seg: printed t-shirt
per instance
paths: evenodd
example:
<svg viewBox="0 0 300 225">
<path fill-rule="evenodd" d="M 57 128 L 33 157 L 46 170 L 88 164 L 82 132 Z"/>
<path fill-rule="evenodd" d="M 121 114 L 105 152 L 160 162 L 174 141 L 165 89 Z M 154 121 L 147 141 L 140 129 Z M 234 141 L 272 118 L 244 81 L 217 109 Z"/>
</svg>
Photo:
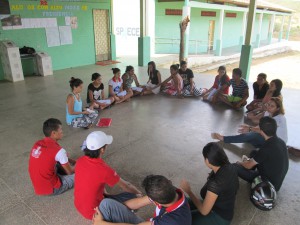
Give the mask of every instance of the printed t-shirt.
<svg viewBox="0 0 300 225">
<path fill-rule="evenodd" d="M 104 89 L 104 85 L 102 82 L 99 87 L 96 87 L 92 84 L 94 83 L 90 83 L 88 87 L 87 96 L 87 103 L 90 103 L 91 101 L 91 99 L 89 97 L 89 91 L 92 91 L 93 95 L 93 99 L 96 100 L 101 100 L 101 96 L 102 92 Z"/>
<path fill-rule="evenodd" d="M 61 185 L 60 179 L 56 173 L 56 163 L 58 162 L 63 165 L 68 163 L 68 159 L 66 151 L 54 140 L 46 136 L 45 138 L 36 142 L 33 147 L 30 153 L 29 166 L 28 170 L 36 195 L 48 195 L 53 193 L 54 188 L 58 189 Z"/>
</svg>

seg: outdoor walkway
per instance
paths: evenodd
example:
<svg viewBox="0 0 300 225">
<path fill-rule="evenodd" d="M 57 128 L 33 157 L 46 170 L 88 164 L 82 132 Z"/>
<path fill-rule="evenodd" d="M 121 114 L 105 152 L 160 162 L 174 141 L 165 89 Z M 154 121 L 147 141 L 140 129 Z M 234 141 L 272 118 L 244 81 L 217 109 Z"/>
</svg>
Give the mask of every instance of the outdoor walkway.
<svg viewBox="0 0 300 225">
<path fill-rule="evenodd" d="M 209 133 L 216 131 L 226 134 L 236 133 L 238 127 L 243 121 L 244 112 L 231 110 L 223 106 L 212 106 L 198 99 L 192 98 L 179 99 L 161 95 L 155 96 L 136 97 L 129 102 L 114 106 L 110 109 L 102 111 L 100 117 L 112 117 L 112 124 L 110 128 L 100 129 L 95 127 L 89 130 L 68 128 L 65 122 L 65 104 L 66 96 L 70 91 L 68 82 L 71 76 L 82 78 L 85 87 L 81 98 L 85 100 L 87 86 L 93 72 L 100 72 L 103 76 L 103 82 L 107 91 L 107 82 L 112 76 L 111 67 L 120 67 L 123 71 L 126 65 L 131 64 L 135 67 L 141 84 L 147 82 L 146 68 L 137 68 L 135 61 L 122 61 L 122 64 L 103 67 L 94 65 L 56 71 L 54 76 L 44 77 L 26 77 L 25 81 L 14 83 L 0 82 L 0 117 L 2 118 L 0 126 L 0 171 L 0 224 L 7 225 L 17 224 L 28 225 L 42 224 L 65 225 L 85 225 L 92 224 L 77 213 L 73 203 L 73 189 L 57 197 L 35 197 L 27 171 L 28 165 L 29 153 L 34 142 L 42 137 L 42 123 L 50 117 L 59 118 L 63 123 L 64 137 L 60 143 L 69 153 L 69 157 L 76 158 L 81 156 L 80 146 L 85 138 L 91 131 L 101 130 L 114 136 L 114 141 L 107 151 L 105 159 L 123 177 L 139 187 L 143 178 L 150 174 L 163 174 L 178 185 L 181 178 L 185 178 L 191 182 L 193 190 L 197 193 L 205 182 L 209 171 L 205 165 L 201 152 L 204 145 L 212 140 Z M 249 185 L 241 180 L 237 197 L 233 225 L 299 225 L 300 201 L 299 187 L 300 173 L 299 160 L 291 158 L 289 171 L 278 196 L 278 205 L 270 212 L 261 211 L 255 208 L 249 200 Z M 300 93 L 299 89 L 285 89 L 283 89 L 289 133 L 289 143 L 299 147 L 299 114 L 300 106 L 296 102 Z M 236 162 L 244 154 L 249 153 L 251 149 L 246 145 L 229 145 L 224 145 L 231 162 Z M 208 75 L 196 74 L 195 81 L 202 87 L 210 87 L 216 74 Z M 153 206 L 137 212 L 145 218 L 152 216 Z M 168 69 L 161 69 L 164 79 L 169 73 Z"/>
</svg>

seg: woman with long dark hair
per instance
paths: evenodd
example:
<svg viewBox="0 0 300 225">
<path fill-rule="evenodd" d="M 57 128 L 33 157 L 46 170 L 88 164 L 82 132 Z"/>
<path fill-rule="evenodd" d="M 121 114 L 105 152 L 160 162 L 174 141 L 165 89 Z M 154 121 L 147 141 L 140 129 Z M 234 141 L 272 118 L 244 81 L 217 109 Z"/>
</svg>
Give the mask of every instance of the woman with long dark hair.
<svg viewBox="0 0 300 225">
<path fill-rule="evenodd" d="M 149 79 L 146 85 L 143 86 L 144 89 L 142 94 L 144 95 L 151 94 L 157 94 L 160 92 L 161 76 L 160 72 L 156 69 L 156 65 L 154 61 L 150 61 L 148 64 L 147 75 L 148 73 Z"/>
<path fill-rule="evenodd" d="M 237 131 L 242 134 L 230 136 L 224 136 L 218 133 L 212 133 L 212 138 L 217 139 L 226 143 L 247 143 L 252 144 L 255 148 L 259 148 L 265 143 L 265 139 L 263 137 L 260 133 L 259 126 L 250 126 L 245 124 L 240 126 L 240 129 Z M 278 98 L 272 98 L 268 103 L 266 112 L 257 116 L 252 122 L 255 124 L 258 124 L 261 118 L 267 116 L 271 117 L 276 120 L 277 126 L 277 130 L 276 132 L 278 137 L 281 138 L 286 144 L 288 139 L 286 119 L 284 115 L 285 114 L 281 99 L 277 97 Z"/>
<path fill-rule="evenodd" d="M 208 90 L 203 97 L 203 100 L 213 102 L 213 103 L 217 101 L 217 93 L 226 94 L 230 93 L 229 92 L 229 88 L 227 85 L 226 87 L 224 85 L 228 83 L 230 79 L 228 75 L 227 74 L 226 67 L 224 66 L 220 66 L 218 69 L 218 74 L 215 78 L 213 86 L 209 89 Z M 222 91 L 221 90 L 223 86 L 225 87 Z"/>
<path fill-rule="evenodd" d="M 73 127 L 80 127 L 85 128 L 87 129 L 91 127 L 93 123 L 97 118 L 98 114 L 99 113 L 91 109 L 82 110 L 82 102 L 80 94 L 82 90 L 83 86 L 83 81 L 80 79 L 72 77 L 70 81 L 69 81 L 72 93 L 68 95 L 66 102 L 66 120 L 67 124 L 72 126 Z"/>
<path fill-rule="evenodd" d="M 181 187 L 189 196 L 191 201 L 190 206 L 192 214 L 192 225 L 228 225 L 230 224 L 234 214 L 234 207 L 236 195 L 239 186 L 239 182 L 237 172 L 235 166 L 230 163 L 226 154 L 222 148 L 217 143 L 211 142 L 206 145 L 203 149 L 203 155 L 206 166 L 211 170 L 206 183 L 202 188 L 200 194 L 203 200 L 201 200 L 193 193 L 189 184 L 186 180 L 181 180 Z"/>
<path fill-rule="evenodd" d="M 132 92 L 134 97 L 135 96 L 138 95 L 142 93 L 142 88 L 141 91 L 138 91 L 132 87 L 132 83 L 135 82 L 135 86 L 138 87 L 140 87 L 140 85 L 137 77 L 134 71 L 134 67 L 130 65 L 128 66 L 126 66 L 126 68 L 125 72 L 122 76 L 123 84 L 123 90 L 126 90 L 128 92 Z"/>
</svg>

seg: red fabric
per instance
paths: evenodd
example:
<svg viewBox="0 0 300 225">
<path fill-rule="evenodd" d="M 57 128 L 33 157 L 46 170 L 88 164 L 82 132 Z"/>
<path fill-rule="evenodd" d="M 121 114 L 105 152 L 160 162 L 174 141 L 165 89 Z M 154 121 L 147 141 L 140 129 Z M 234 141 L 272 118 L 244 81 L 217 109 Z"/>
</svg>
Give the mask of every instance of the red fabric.
<svg viewBox="0 0 300 225">
<path fill-rule="evenodd" d="M 58 152 L 62 149 L 60 145 L 54 140 L 48 137 L 43 139 L 36 142 L 33 147 L 30 154 L 29 165 L 28 171 L 34 188 L 37 195 L 48 195 L 53 193 L 53 189 L 61 187 L 61 182 L 55 171 L 56 163 L 55 157 Z"/>
<path fill-rule="evenodd" d="M 82 156 L 81 158 L 77 160 L 75 170 L 75 177 L 74 200 L 75 206 L 80 213 L 86 218 L 92 220 L 94 212 L 94 208 L 98 206 L 104 197 L 103 195 L 104 191 L 105 185 L 106 184 L 112 187 L 119 182 L 120 178 L 118 174 L 111 168 L 100 158 L 90 158 L 86 156 Z"/>
<path fill-rule="evenodd" d="M 214 83 L 212 87 L 216 89 L 218 89 L 219 85 L 219 76 L 218 74 L 215 78 Z M 229 94 L 229 86 L 228 86 L 224 89 L 223 94 Z M 228 83 L 230 79 L 227 75 L 226 78 L 225 83 Z"/>
<path fill-rule="evenodd" d="M 121 82 L 121 78 L 116 79 L 115 75 L 112 79 L 114 82 Z"/>
</svg>

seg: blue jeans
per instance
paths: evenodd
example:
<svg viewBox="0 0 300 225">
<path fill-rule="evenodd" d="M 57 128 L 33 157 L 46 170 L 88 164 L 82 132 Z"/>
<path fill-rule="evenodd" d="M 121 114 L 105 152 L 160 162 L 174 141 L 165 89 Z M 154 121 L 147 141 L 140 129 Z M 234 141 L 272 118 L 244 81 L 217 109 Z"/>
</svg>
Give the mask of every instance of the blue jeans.
<svg viewBox="0 0 300 225">
<path fill-rule="evenodd" d="M 53 195 L 58 195 L 63 193 L 69 189 L 73 188 L 74 184 L 74 178 L 75 174 L 69 175 L 62 175 L 58 174 L 59 177 L 61 181 L 61 185 L 58 189 L 54 188 L 52 196 Z"/>
<path fill-rule="evenodd" d="M 254 132 L 248 132 L 250 133 L 239 134 L 241 135 L 229 136 L 224 136 L 224 142 L 227 143 L 248 143 L 252 145 L 256 148 L 258 148 L 262 146 L 265 142 L 265 140 L 261 135 L 261 134 Z"/>
<path fill-rule="evenodd" d="M 106 198 L 102 200 L 100 204 L 99 209 L 102 214 L 105 221 L 115 223 L 121 223 L 138 224 L 142 222 L 144 222 L 144 220 L 138 216 L 130 209 L 126 206 L 118 201 L 108 198 Z"/>
<path fill-rule="evenodd" d="M 209 215 L 204 216 L 199 212 L 197 208 L 194 204 L 190 198 L 187 198 L 189 203 L 192 216 L 192 225 L 228 225 L 232 222 L 227 220 L 226 220 L 221 217 L 216 213 L 212 211 L 208 214 Z"/>
<path fill-rule="evenodd" d="M 250 183 L 254 180 L 254 178 L 258 176 L 259 175 L 259 171 L 256 169 L 252 170 L 254 169 L 247 169 L 245 168 L 241 165 L 234 163 L 236 164 L 232 164 L 236 167 L 238 175 L 240 178 Z"/>
</svg>

